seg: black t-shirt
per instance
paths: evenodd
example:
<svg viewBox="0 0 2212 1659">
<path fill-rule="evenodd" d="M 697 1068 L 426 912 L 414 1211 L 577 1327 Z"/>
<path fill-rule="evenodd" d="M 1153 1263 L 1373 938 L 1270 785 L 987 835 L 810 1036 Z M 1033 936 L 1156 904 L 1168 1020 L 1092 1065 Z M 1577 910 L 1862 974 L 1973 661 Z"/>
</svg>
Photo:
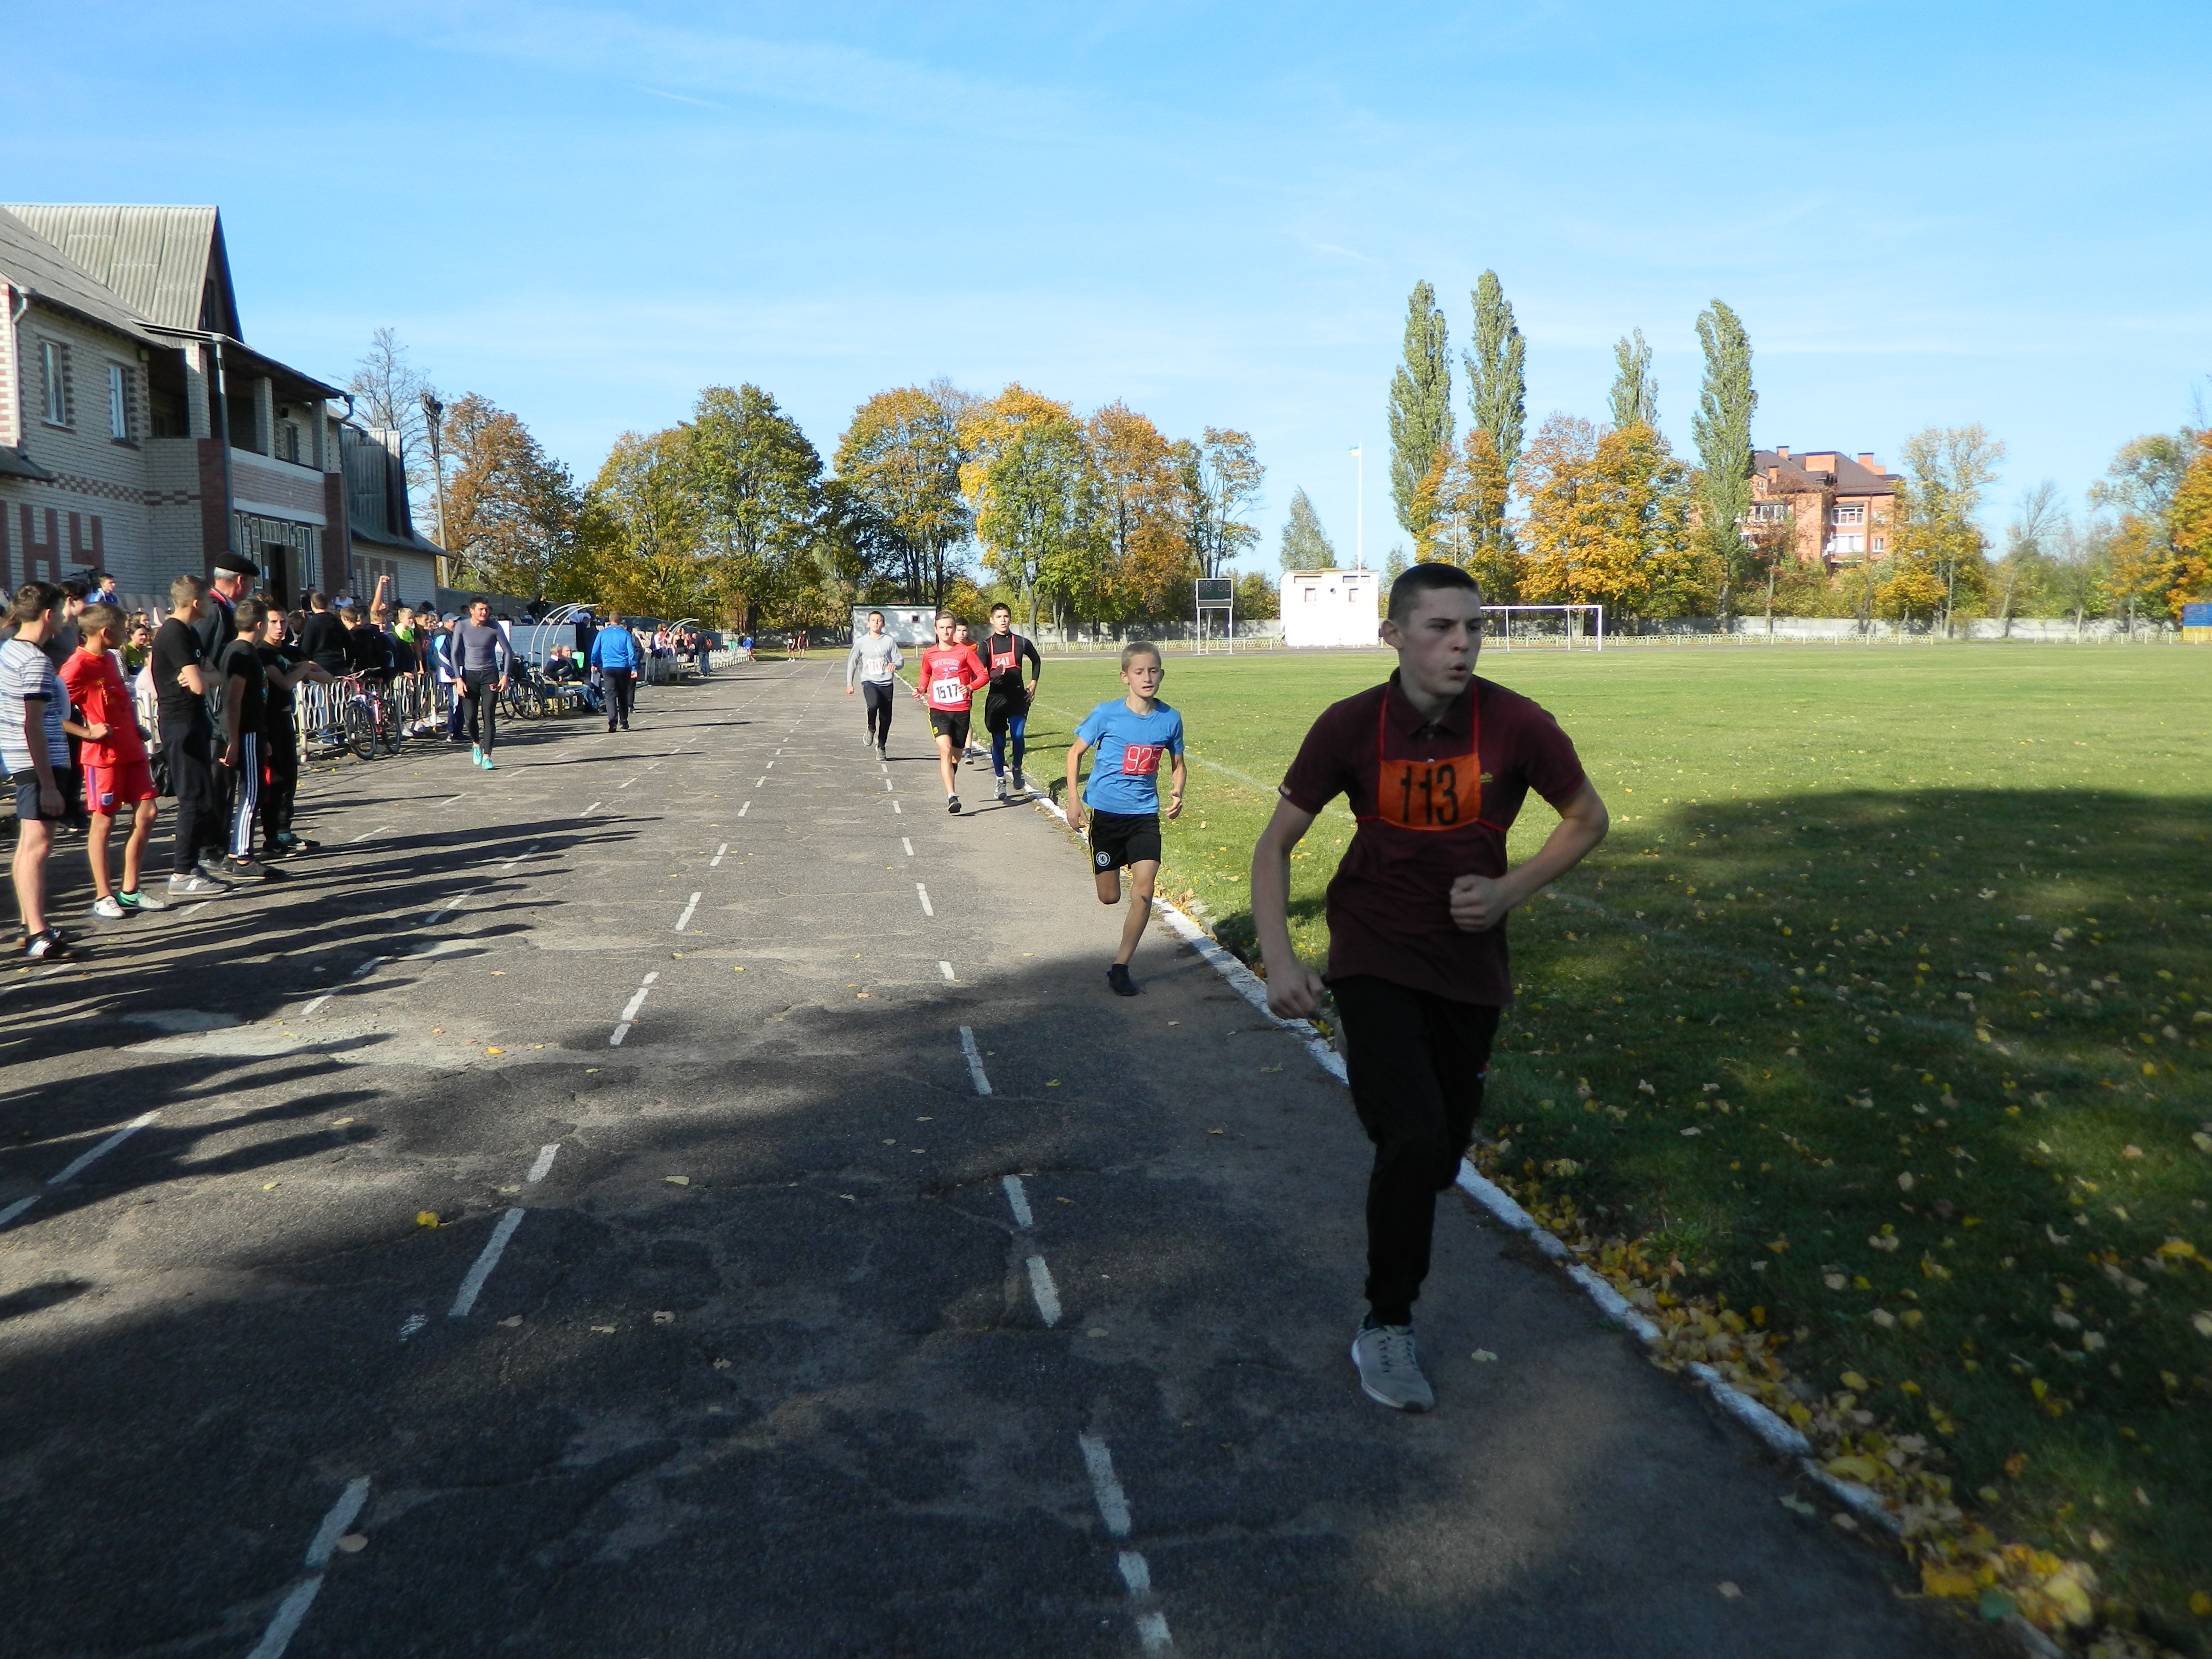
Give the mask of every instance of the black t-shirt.
<svg viewBox="0 0 2212 1659">
<path fill-rule="evenodd" d="M 391 666 L 389 642 L 380 630 L 370 623 L 363 623 L 348 630 L 345 641 L 348 661 L 352 672 L 366 674 L 383 674 Z"/>
<path fill-rule="evenodd" d="M 300 629 L 297 646 L 308 658 L 334 675 L 348 672 L 347 630 L 341 618 L 328 611 L 311 611 Z"/>
<path fill-rule="evenodd" d="M 204 655 L 210 661 L 220 662 L 223 650 L 237 635 L 237 629 L 231 605 L 210 590 L 204 597 L 200 615 L 192 626 L 201 642 Z"/>
<path fill-rule="evenodd" d="M 206 653 L 194 628 L 173 617 L 165 619 L 156 631 L 150 656 L 162 734 L 166 742 L 181 738 L 196 727 L 206 730 L 206 704 L 201 695 L 179 684 L 179 674 L 183 666 L 206 664 Z"/>
<path fill-rule="evenodd" d="M 1002 638 L 994 633 L 989 633 L 974 647 L 991 677 L 988 696 L 997 701 L 1023 696 L 1022 662 L 1025 657 L 1036 672 L 1041 676 L 1041 659 L 1032 642 L 1015 633 Z"/>
<path fill-rule="evenodd" d="M 234 681 L 242 686 L 238 730 L 240 736 L 258 735 L 264 732 L 267 685 L 257 647 L 249 641 L 237 639 L 225 648 L 222 664 L 225 678 L 226 708 L 230 684 Z"/>
<path fill-rule="evenodd" d="M 272 680 L 266 681 L 265 728 L 272 734 L 289 732 L 294 724 L 295 693 L 292 687 L 281 687 Z M 302 662 L 309 659 L 306 652 L 289 642 L 280 645 L 259 645 L 255 650 L 264 670 L 276 669 L 289 673 Z"/>
</svg>

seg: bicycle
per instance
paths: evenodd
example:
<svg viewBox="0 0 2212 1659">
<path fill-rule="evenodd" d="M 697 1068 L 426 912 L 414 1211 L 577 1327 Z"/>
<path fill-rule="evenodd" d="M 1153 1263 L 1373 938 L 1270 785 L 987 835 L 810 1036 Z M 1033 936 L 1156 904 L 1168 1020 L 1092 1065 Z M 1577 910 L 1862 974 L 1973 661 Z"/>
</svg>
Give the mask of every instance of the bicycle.
<svg viewBox="0 0 2212 1659">
<path fill-rule="evenodd" d="M 350 691 L 341 714 L 344 745 L 363 761 L 373 760 L 380 745 L 392 757 L 398 754 L 402 741 L 397 714 L 382 683 L 358 674 L 349 674 L 338 679 Z"/>
</svg>

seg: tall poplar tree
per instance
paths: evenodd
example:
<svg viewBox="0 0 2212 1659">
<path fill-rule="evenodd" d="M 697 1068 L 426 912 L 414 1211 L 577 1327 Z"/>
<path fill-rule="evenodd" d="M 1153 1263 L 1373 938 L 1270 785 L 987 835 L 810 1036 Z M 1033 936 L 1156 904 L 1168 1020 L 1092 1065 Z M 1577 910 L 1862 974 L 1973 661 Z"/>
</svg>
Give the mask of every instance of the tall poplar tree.
<svg viewBox="0 0 2212 1659">
<path fill-rule="evenodd" d="M 1617 374 L 1609 397 L 1612 425 L 1618 430 L 1639 423 L 1657 428 L 1657 386 L 1650 371 L 1652 353 L 1638 328 L 1615 343 Z"/>
<path fill-rule="evenodd" d="M 1282 533 L 1279 554 L 1281 568 L 1286 571 L 1328 569 L 1337 568 L 1336 551 L 1302 486 L 1295 491 Z"/>
<path fill-rule="evenodd" d="M 1747 574 L 1755 551 L 1740 533 L 1751 506 L 1751 425 L 1757 399 L 1752 380 L 1752 351 L 1741 319 L 1725 303 L 1716 298 L 1697 319 L 1696 326 L 1705 360 L 1705 376 L 1692 430 L 1699 457 L 1698 501 L 1699 538 L 1721 566 L 1718 614 L 1725 621 L 1738 580 Z"/>
<path fill-rule="evenodd" d="M 1520 456 L 1525 419 L 1525 341 L 1494 270 L 1485 270 L 1472 294 L 1474 317 L 1473 349 L 1465 356 L 1472 425 L 1489 434 L 1510 485 Z"/>
<path fill-rule="evenodd" d="M 1395 373 L 1389 398 L 1389 428 L 1391 445 L 1390 478 L 1393 502 L 1400 525 L 1412 532 L 1415 493 L 1439 450 L 1449 450 L 1454 436 L 1447 324 L 1430 283 L 1419 281 L 1409 296 L 1401 364 Z"/>
</svg>

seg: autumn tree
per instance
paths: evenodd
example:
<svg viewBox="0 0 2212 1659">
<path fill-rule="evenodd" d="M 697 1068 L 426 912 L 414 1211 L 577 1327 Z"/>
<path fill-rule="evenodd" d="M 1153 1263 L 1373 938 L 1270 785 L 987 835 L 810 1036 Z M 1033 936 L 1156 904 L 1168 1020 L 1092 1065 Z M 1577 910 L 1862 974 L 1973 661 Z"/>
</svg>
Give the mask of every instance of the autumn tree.
<svg viewBox="0 0 2212 1659">
<path fill-rule="evenodd" d="M 970 400 L 940 381 L 927 387 L 902 387 L 875 394 L 859 407 L 836 449 L 834 467 L 845 489 L 835 515 L 841 545 L 861 551 L 887 571 L 898 592 L 910 602 L 943 605 L 954 552 L 968 538 L 974 520 L 961 490 L 962 447 L 958 424 Z"/>
<path fill-rule="evenodd" d="M 1622 337 L 1615 344 L 1616 375 L 1608 397 L 1612 423 L 1618 429 L 1638 423 L 1657 427 L 1657 386 L 1651 372 L 1652 353 L 1638 328 L 1632 331 L 1632 337 Z"/>
<path fill-rule="evenodd" d="M 1161 617 L 1182 610 L 1196 567 L 1185 527 L 1189 511 L 1173 447 L 1152 421 L 1118 400 L 1095 411 L 1084 424 L 1085 437 L 1100 489 L 1103 539 L 1099 603 L 1113 613 L 1129 619 Z"/>
<path fill-rule="evenodd" d="M 1447 325 L 1430 283 L 1419 281 L 1409 295 L 1401 363 L 1394 374 L 1388 402 L 1392 501 L 1401 526 L 1418 536 L 1413 517 L 1416 491 L 1439 452 L 1449 450 L 1454 433 Z"/>
<path fill-rule="evenodd" d="M 1519 574 L 1515 548 L 1505 518 L 1507 495 L 1504 469 L 1490 434 L 1479 427 L 1468 432 L 1458 453 L 1440 452 L 1417 491 L 1416 516 L 1421 526 L 1413 552 L 1417 560 L 1451 562 L 1474 574 L 1491 603 L 1513 603 L 1519 592 Z"/>
<path fill-rule="evenodd" d="M 690 428 L 680 426 L 645 435 L 629 431 L 617 439 L 586 492 L 581 519 L 582 556 L 553 597 L 612 605 L 627 613 L 676 619 L 690 616 L 722 620 L 736 594 L 726 586 L 726 568 L 705 535 L 706 516 L 696 485 Z"/>
<path fill-rule="evenodd" d="M 1337 553 L 1302 486 L 1295 491 L 1282 532 L 1279 555 L 1279 567 L 1285 571 L 1337 568 Z"/>
<path fill-rule="evenodd" d="M 1692 548 L 1688 532 L 1689 477 L 1656 429 L 1641 422 L 1621 429 L 1601 428 L 1577 417 L 1554 416 L 1545 422 L 1524 455 L 1523 491 L 1528 508 L 1518 528 L 1522 598 L 1532 603 L 1601 603 L 1615 617 L 1672 616 L 1700 608 L 1712 589 L 1711 560 Z"/>
<path fill-rule="evenodd" d="M 2169 540 L 2176 555 L 2173 579 L 2166 595 L 2168 611 L 2178 620 L 2183 603 L 2212 598 L 2212 429 L 2192 432 L 2193 450 L 2186 470 L 2176 487 L 2169 513 Z"/>
<path fill-rule="evenodd" d="M 1987 592 L 1989 572 L 1985 537 L 1974 520 L 2005 453 L 2005 447 L 1977 422 L 1962 428 L 1928 428 L 1905 440 L 1901 459 L 1905 476 L 1893 500 L 1889 557 L 1875 598 L 1880 614 L 1903 619 L 1926 617 L 1948 632 L 1962 605 L 1976 608 Z"/>
<path fill-rule="evenodd" d="M 702 515 L 703 534 L 725 564 L 720 578 L 740 613 L 750 607 L 788 604 L 813 584 L 822 467 L 818 453 L 797 423 L 763 389 L 748 382 L 738 388 L 708 387 L 700 394 L 689 426 L 688 458 Z"/>
<path fill-rule="evenodd" d="M 1180 441 L 1173 449 L 1187 510 L 1185 537 L 1203 577 L 1223 575 L 1244 550 L 1259 541 L 1259 529 L 1239 515 L 1256 507 L 1265 471 L 1249 434 L 1208 426 L 1199 441 Z"/>
<path fill-rule="evenodd" d="M 1752 377 L 1752 351 L 1743 323 L 1726 303 L 1716 298 L 1697 319 L 1696 327 L 1705 361 L 1705 373 L 1692 433 L 1700 458 L 1697 485 L 1697 518 L 1700 545 L 1721 573 L 1717 611 L 1725 623 L 1737 585 L 1753 572 L 1741 527 L 1750 511 L 1752 459 L 1751 427 L 1758 400 Z"/>
<path fill-rule="evenodd" d="M 519 597 L 543 596 L 556 567 L 574 549 L 580 498 L 567 467 L 548 457 L 519 417 L 471 393 L 446 409 L 441 441 L 449 466 L 446 487 L 447 550 L 454 581 Z"/>
<path fill-rule="evenodd" d="M 1094 594 L 1103 561 L 1106 490 L 1092 464 L 1082 427 L 1068 415 L 1040 415 L 1031 412 L 1012 424 L 1002 440 L 995 442 L 979 493 L 984 503 L 975 520 L 987 569 L 1027 599 L 1032 633 L 1042 605 L 1050 603 L 1056 618 Z"/>
</svg>

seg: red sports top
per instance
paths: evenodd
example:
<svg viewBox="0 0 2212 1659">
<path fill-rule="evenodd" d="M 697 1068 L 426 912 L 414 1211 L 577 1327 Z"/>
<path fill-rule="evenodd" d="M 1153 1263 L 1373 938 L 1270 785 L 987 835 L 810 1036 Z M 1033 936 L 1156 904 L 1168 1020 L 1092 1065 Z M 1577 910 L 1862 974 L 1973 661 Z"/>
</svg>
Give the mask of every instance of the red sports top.
<svg viewBox="0 0 2212 1659">
<path fill-rule="evenodd" d="M 963 712 L 971 708 L 972 689 L 988 684 L 990 677 L 971 645 L 940 647 L 932 645 L 921 653 L 919 682 L 921 694 L 932 712 Z"/>
<path fill-rule="evenodd" d="M 68 696 L 86 725 L 105 724 L 112 729 L 106 739 L 83 742 L 80 757 L 84 765 L 109 769 L 148 757 L 138 728 L 136 704 L 127 692 L 121 670 L 111 654 L 79 648 L 64 662 L 59 672 Z"/>
<path fill-rule="evenodd" d="M 1506 871 L 1506 834 L 1531 789 L 1561 810 L 1583 790 L 1587 780 L 1573 744 L 1548 713 L 1527 697 L 1480 677 L 1441 720 L 1429 723 L 1398 690 L 1395 673 L 1389 683 L 1329 707 L 1312 726 L 1279 791 L 1296 808 L 1317 815 L 1336 795 L 1346 795 L 1359 826 L 1328 890 L 1330 977 L 1371 975 L 1464 1003 L 1503 1006 L 1513 1000 L 1504 922 L 1478 934 L 1457 928 L 1449 915 L 1449 885 L 1462 873 L 1498 878 Z M 1470 754 L 1480 761 L 1476 777 L 1463 776 Z"/>
</svg>

